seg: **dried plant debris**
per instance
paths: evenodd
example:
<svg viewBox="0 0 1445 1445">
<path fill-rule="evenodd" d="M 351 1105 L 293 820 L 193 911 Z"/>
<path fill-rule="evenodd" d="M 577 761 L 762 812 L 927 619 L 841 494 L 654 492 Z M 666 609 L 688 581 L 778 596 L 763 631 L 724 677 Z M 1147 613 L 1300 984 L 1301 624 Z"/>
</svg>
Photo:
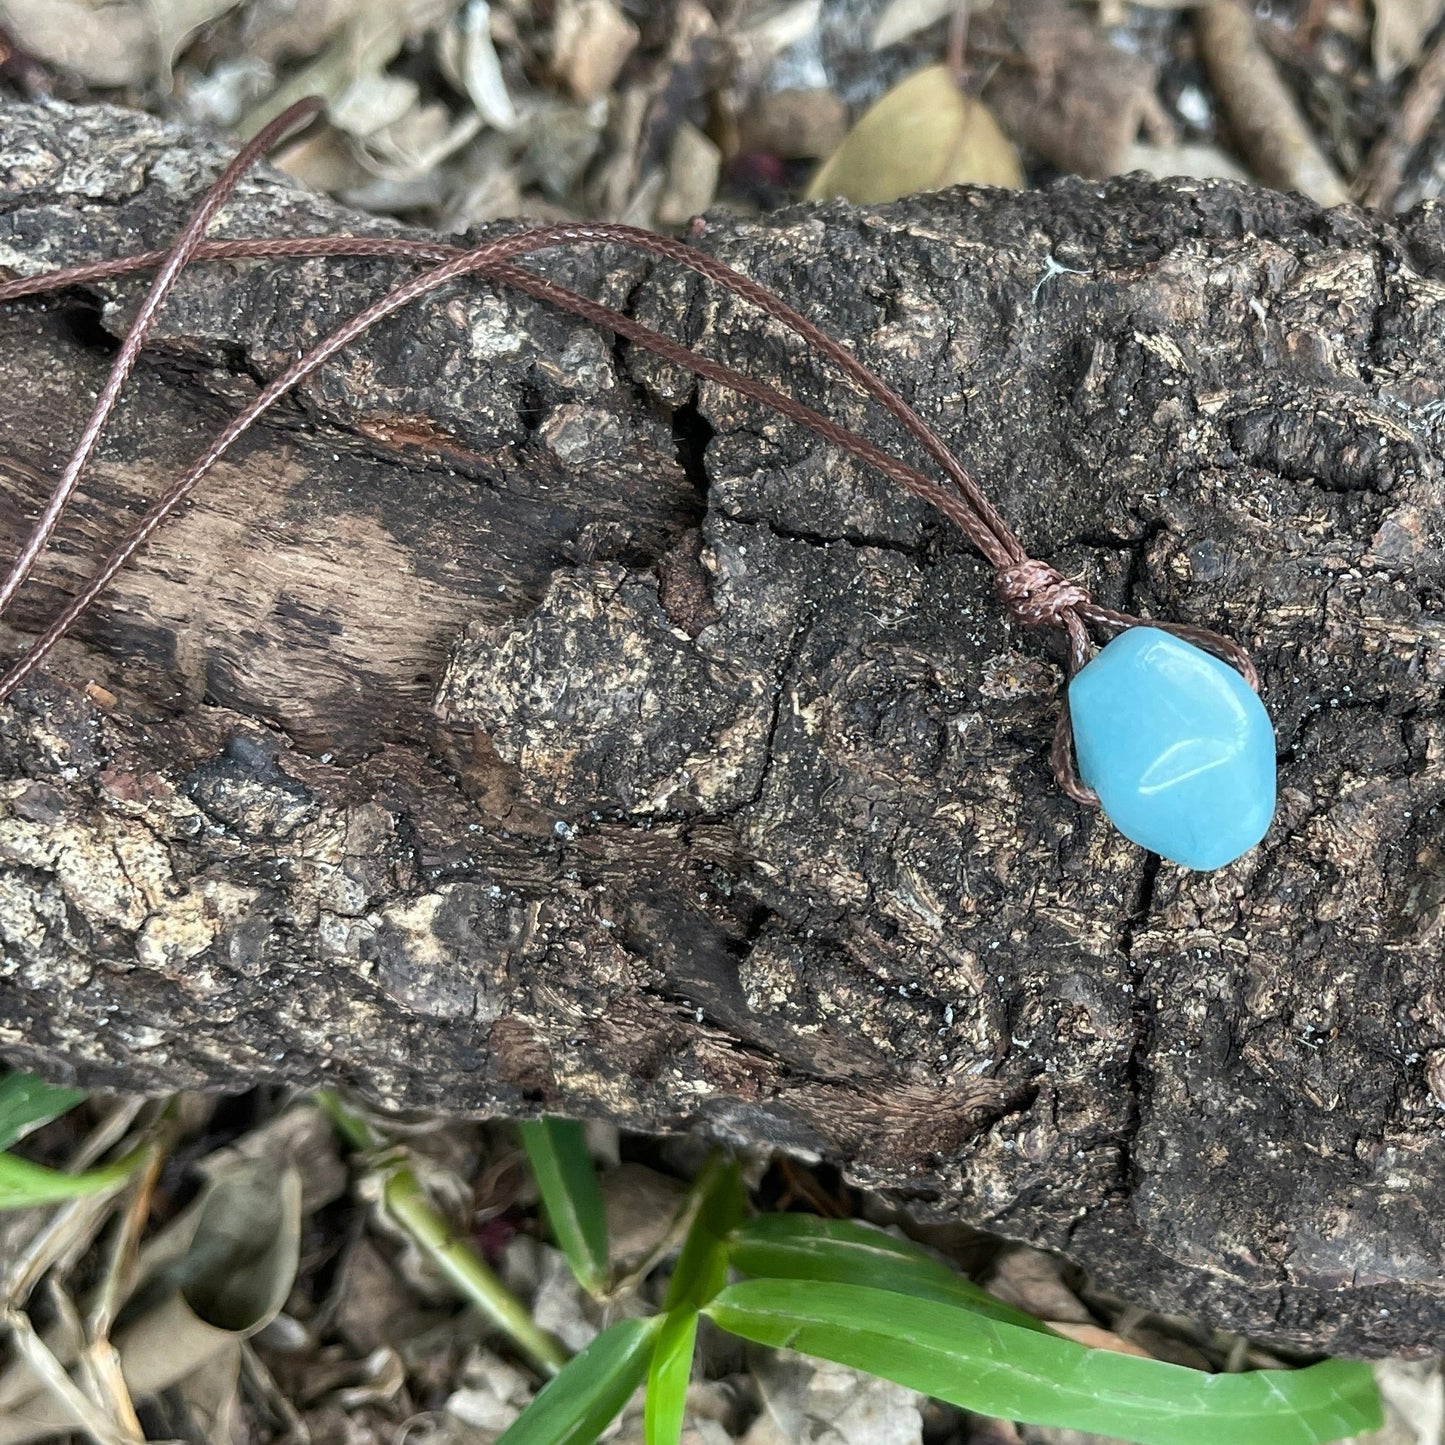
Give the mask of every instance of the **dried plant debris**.
<svg viewBox="0 0 1445 1445">
<path fill-rule="evenodd" d="M 286 169 L 350 203 L 457 233 L 502 216 L 598 216 L 676 228 L 710 205 L 773 206 L 811 191 L 873 204 L 918 187 L 967 182 L 1022 184 L 1015 146 L 1035 170 L 1250 176 L 1337 202 L 1346 173 L 1358 198 L 1385 208 L 1445 190 L 1445 0 L 1278 1 L 1266 26 L 1244 5 L 1197 6 L 1196 0 L 1007 0 L 971 5 L 962 57 L 945 53 L 960 0 L 469 0 L 0 0 L 0 84 L 11 93 L 112 97 L 243 136 L 307 91 L 329 98 L 328 120 L 282 154 Z M 56 1152 L 54 1161 L 81 1170 L 140 1141 L 196 1164 L 136 1179 L 129 1194 L 77 1199 L 39 1218 L 0 1217 L 0 1269 L 12 1333 L 0 1370 L 0 1445 L 79 1425 L 105 1441 L 137 1439 L 133 1396 L 165 1383 L 167 1404 L 139 1407 L 150 1435 L 213 1439 L 480 1443 L 497 1439 L 536 1395 L 541 1378 L 394 1228 L 381 1197 L 352 1186 L 329 1122 L 305 1105 L 218 1125 L 216 1104 L 93 1107 L 94 1134 Z M 704 1338 L 687 1405 L 689 1445 L 797 1440 L 1082 1445 L 1086 1436 L 962 1417 L 843 1367 L 749 1350 L 716 1332 Z M 465 1238 L 545 1327 L 574 1348 L 589 1342 L 615 1311 L 578 1287 L 549 1243 L 511 1131 L 434 1120 L 406 1138 L 411 1160 Z M 1097 1347 L 1218 1369 L 1272 1364 L 1259 1346 L 1100 1297 L 1047 1254 L 991 1244 L 982 1274 L 991 1290 Z M 629 1141 L 633 1160 L 604 1170 L 602 1187 L 619 1269 L 641 1281 L 674 1240 L 685 1169 L 656 1141 Z M 1441 1445 L 1445 1397 L 1438 1361 L 1379 1366 L 1391 1418 L 1374 1445 Z M 790 1165 L 787 1199 L 829 1213 L 864 1208 Z M 643 1442 L 645 1423 L 632 1407 L 611 1439 Z M 1427 1074 L 1445 1102 L 1445 1061 L 1430 1059 Z M 111 1313 L 91 1305 L 96 1281 L 113 1296 Z"/>
<path fill-rule="evenodd" d="M 650 1140 L 555 1121 L 523 1128 L 438 1119 L 384 1120 L 328 1094 L 293 1102 L 259 1094 L 239 1104 L 190 1098 L 76 1107 L 72 1098 L 31 1109 L 26 1148 L 79 1168 L 143 1143 L 152 1163 L 122 1191 L 19 1217 L 0 1213 L 0 1293 L 11 1349 L 0 1361 L 0 1445 L 30 1445 L 80 1429 L 107 1445 L 168 1438 L 347 1445 L 407 1439 L 486 1445 L 515 1424 L 550 1376 L 620 1323 L 654 1317 L 689 1273 L 685 1242 L 734 1229 L 767 1253 L 785 1281 L 829 1239 L 866 1246 L 845 1262 L 874 1280 L 893 1243 L 935 1290 L 964 1291 L 1015 1320 L 1011 1300 L 1090 1348 L 1217 1369 L 1281 1365 L 1246 1341 L 1142 1312 L 1092 1292 L 1077 1271 L 1040 1252 L 953 1227 L 930 1232 L 992 1281 L 989 1295 L 911 1243 L 896 1224 L 883 1233 L 845 1217 L 901 1218 L 896 1208 L 789 1160 L 729 1162 L 689 1138 Z M 677 1382 L 683 1445 L 968 1445 L 1077 1445 L 1091 1437 L 970 1418 L 911 1389 L 823 1359 L 756 1347 L 722 1328 L 701 1331 L 691 1373 Z M 1393 1415 L 1375 1445 L 1419 1445 L 1436 1440 L 1442 1402 L 1439 1369 L 1418 1364 L 1382 1367 Z M 585 1289 L 561 1210 L 565 1201 L 605 1213 L 604 1279 Z M 591 1183 L 540 1173 L 536 1132 L 550 1130 L 582 1149 Z M 661 1438 L 646 1420 L 636 1394 L 604 1438 L 634 1445 Z M 495 1309 L 502 1298 L 519 1308 L 536 1353 Z M 707 1180 L 730 1180 L 722 1194 L 708 1195 Z M 743 1276 L 764 1266 L 737 1255 Z M 729 1213 L 705 1213 L 725 1193 Z M 806 1203 L 825 1212 L 776 1213 Z"/>
<path fill-rule="evenodd" d="M 888 0 L 875 20 L 870 40 L 873 49 L 878 50 L 899 44 L 925 30 L 970 8 L 967 0 Z"/>
<path fill-rule="evenodd" d="M 1103 177 L 1124 170 L 1128 149 L 1144 126 L 1156 145 L 1172 140 L 1172 127 L 1156 95 L 1156 69 L 1149 60 L 1119 48 L 1081 12 L 1054 0 L 1015 0 L 1011 5 L 994 7 L 976 19 L 969 41 L 998 66 L 983 93 L 1006 130 L 1022 145 L 1061 172 Z"/>
<path fill-rule="evenodd" d="M 37 60 L 74 74 L 90 85 L 108 87 L 139 85 L 168 70 L 185 42 L 200 28 L 234 7 L 236 0 L 112 0 L 6 0 L 0 7 L 0 18 L 16 43 Z"/>
<path fill-rule="evenodd" d="M 662 0 L 265 0 L 0 0 L 0 91 L 114 96 L 246 137 L 307 92 L 328 99 L 328 121 L 279 157 L 294 176 L 351 204 L 450 232 L 509 216 L 618 219 L 675 229 L 712 205 L 763 210 L 808 195 L 839 195 L 874 204 L 919 188 L 975 183 L 1017 185 L 1061 172 L 1103 177 L 1129 170 L 1263 180 L 1337 203 L 1347 175 L 1354 194 L 1372 205 L 1397 206 L 1445 188 L 1445 126 L 1435 123 L 1442 101 L 1444 0 L 1287 0 L 1260 23 L 1236 0 L 1200 8 L 1190 0 Z"/>
<path fill-rule="evenodd" d="M 197 1379 L 206 1382 L 200 1393 L 220 1403 L 238 1373 L 244 1343 L 278 1317 L 299 1270 L 304 1174 L 291 1152 L 307 1130 L 296 1122 L 253 1139 L 247 1148 L 211 1159 L 209 1181 L 195 1202 L 136 1248 L 148 1214 L 164 1205 L 155 1195 L 157 1169 L 150 1170 L 132 1186 L 133 1199 L 118 1215 L 118 1236 L 103 1228 L 125 1195 L 101 1200 L 102 1207 L 67 1211 L 6 1261 L 18 1265 L 6 1281 L 5 1317 L 18 1348 L 0 1374 L 0 1443 L 23 1445 L 81 1428 L 104 1440 L 137 1438 L 132 1401 Z M 72 1275 L 89 1245 L 105 1242 L 101 1283 L 87 1304 Z M 140 1131 L 155 1147 L 172 1140 L 177 1114 L 153 1111 Z M 101 1361 L 107 1367 L 105 1390 L 82 1390 L 67 1371 L 78 1368 L 82 1383 Z M 48 1286 L 37 1298 L 39 1328 L 25 1312 L 32 1292 L 43 1278 Z M 328 1192 L 325 1185 L 311 1190 L 310 1207 L 316 1208 Z M 326 1169 L 313 1153 L 310 1171 L 315 1182 Z"/>
<path fill-rule="evenodd" d="M 1383 79 L 1390 80 L 1417 64 L 1421 57 L 1427 37 L 1445 15 L 1445 0 L 1373 0 L 1373 25 L 1371 41 L 1376 72 Z"/>
<path fill-rule="evenodd" d="M 1214 88 L 1220 97 L 1241 153 L 1262 180 L 1282 188 L 1299 191 L 1324 206 L 1337 205 L 1348 199 L 1344 183 L 1316 141 L 1293 98 L 1258 41 L 1252 16 L 1231 0 L 1216 0 L 1197 11 L 1196 28 L 1200 50 Z"/>
<path fill-rule="evenodd" d="M 1354 190 L 1356 199 L 1368 207 L 1391 210 L 1399 208 L 1403 181 L 1411 158 L 1436 122 L 1445 99 L 1445 33 L 1441 34 L 1416 69 L 1398 105 L 1394 107 L 1386 128 L 1371 150 L 1356 180 Z M 1440 153 L 1437 147 L 1435 161 L 1438 169 Z"/>
<path fill-rule="evenodd" d="M 273 65 L 312 58 L 368 7 L 368 0 L 251 0 L 240 11 L 239 54 Z"/>
<path fill-rule="evenodd" d="M 1249 181 L 1250 175 L 1235 158 L 1215 145 L 1179 143 L 1160 147 L 1140 140 L 1129 147 L 1122 165 L 1124 171 L 1142 171 L 1159 178 L 1186 176 L 1202 179 L 1216 178 L 1237 181 Z"/>
<path fill-rule="evenodd" d="M 1438 1445 L 1445 1440 L 1445 1373 L 1439 1361 L 1385 1360 L 1376 1365 L 1376 1374 L 1386 1406 L 1386 1425 L 1370 1438 L 1369 1445 Z"/>
<path fill-rule="evenodd" d="M 825 87 L 787 88 L 763 95 L 739 118 L 737 129 L 737 149 L 744 152 L 766 153 L 786 160 L 816 160 L 833 155 L 848 132 L 848 111 L 834 91 Z"/>
<path fill-rule="evenodd" d="M 922 1397 L 914 1392 L 837 1365 L 781 1352 L 756 1362 L 753 1373 L 764 1404 L 761 1414 L 742 1439 L 744 1445 L 834 1445 L 838 1442 L 866 1442 L 870 1445 L 923 1445 Z"/>
<path fill-rule="evenodd" d="M 327 121 L 277 157 L 292 176 L 357 206 L 455 232 L 504 216 L 598 216 L 674 228 L 720 200 L 735 207 L 771 206 L 805 193 L 881 201 L 921 188 L 960 184 L 1023 184 L 1014 140 L 1054 167 L 1104 173 L 1125 167 L 1142 115 L 1156 144 L 1170 138 L 1151 106 L 1152 67 L 1111 45 L 1086 11 L 1038 0 L 988 8 L 975 0 L 697 0 L 560 0 L 543 8 L 518 0 L 131 0 L 0 1 L 0 22 L 41 16 L 30 48 L 58 74 L 74 71 L 99 91 L 121 86 L 130 98 L 245 137 L 302 94 L 319 92 L 329 103 Z M 847 32 L 868 64 L 897 83 L 867 106 L 848 103 L 827 39 Z M 977 90 L 991 73 L 993 90 L 1013 109 L 1001 125 Z M 972 11 L 970 49 L 941 64 Z"/>
<path fill-rule="evenodd" d="M 551 70 L 574 100 L 589 103 L 607 95 L 639 43 L 641 34 L 638 26 L 611 0 L 563 0 L 556 10 L 552 39 Z"/>
<path fill-rule="evenodd" d="M 816 175 L 806 194 L 811 200 L 837 195 L 861 205 L 891 201 L 909 193 L 957 184 L 978 184 L 1019 187 L 1023 179 L 1013 148 L 985 105 L 965 93 L 944 64 L 921 69 L 892 89 L 863 116 Z"/>
</svg>

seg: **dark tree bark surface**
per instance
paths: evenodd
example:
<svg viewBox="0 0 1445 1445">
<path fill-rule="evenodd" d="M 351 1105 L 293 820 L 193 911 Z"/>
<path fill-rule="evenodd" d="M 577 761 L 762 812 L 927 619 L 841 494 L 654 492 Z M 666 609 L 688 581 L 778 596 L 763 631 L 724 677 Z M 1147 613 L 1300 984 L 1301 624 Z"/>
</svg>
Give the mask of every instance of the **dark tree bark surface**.
<svg viewBox="0 0 1445 1445">
<path fill-rule="evenodd" d="M 57 661 L 0 713 L 0 1047 L 13 1063 L 131 1091 L 335 1082 L 389 1106 L 492 1113 L 564 1112 L 822 1155 L 923 1211 L 1059 1248 L 1138 1302 L 1320 1347 L 1368 1351 L 1436 1345 L 1445 1326 L 1445 744 L 1441 449 L 1445 416 L 1445 224 L 1434 206 L 1393 224 L 1231 184 L 1121 180 L 1022 194 L 948 192 L 883 209 L 801 208 L 755 222 L 711 220 L 697 242 L 800 305 L 903 391 L 964 455 L 1034 553 L 1087 580 L 1103 601 L 1231 632 L 1254 650 L 1280 741 L 1282 807 L 1265 845 L 1220 874 L 1158 865 L 1057 793 L 1046 768 L 1060 677 L 1051 641 L 1005 627 L 984 564 L 930 511 L 758 409 L 489 283 L 463 284 L 380 327 L 244 442 L 106 598 Z M 255 385 L 398 273 L 379 262 L 198 266 L 185 276 L 63 537 L 12 617 L 12 651 Z M 224 152 L 120 111 L 34 107 L 0 112 L 0 265 L 34 270 L 169 240 Z M 10 554 L 79 429 L 140 283 L 0 309 L 0 533 Z M 610 251 L 543 257 L 544 270 L 884 436 L 881 420 L 774 328 L 675 268 Z M 224 213 L 222 234 L 384 229 L 260 174 Z"/>
</svg>

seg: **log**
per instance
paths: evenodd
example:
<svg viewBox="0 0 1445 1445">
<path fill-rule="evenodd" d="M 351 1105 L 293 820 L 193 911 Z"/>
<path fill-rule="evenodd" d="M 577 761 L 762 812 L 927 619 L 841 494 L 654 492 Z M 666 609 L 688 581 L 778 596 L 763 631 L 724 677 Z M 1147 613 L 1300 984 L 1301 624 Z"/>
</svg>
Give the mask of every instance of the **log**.
<svg viewBox="0 0 1445 1445">
<path fill-rule="evenodd" d="M 50 666 L 0 710 L 0 1048 L 11 1063 L 94 1086 L 144 1091 L 336 1084 L 386 1106 L 473 1115 L 569 1114 L 824 1157 L 915 1210 L 1062 1251 L 1133 1301 L 1313 1348 L 1372 1352 L 1430 1347 L 1445 1328 L 1445 840 L 1445 490 L 1445 224 L 1435 203 L 1392 221 L 1234 184 L 1123 178 L 1022 194 L 959 190 L 864 210 L 832 205 L 696 224 L 696 243 L 772 287 L 849 343 L 954 444 L 1031 549 L 1117 606 L 1223 630 L 1253 649 L 1279 738 L 1282 806 L 1265 844 L 1225 871 L 1198 875 L 1148 857 L 1057 792 L 1046 761 L 1061 679 L 1055 643 L 1005 626 L 986 568 L 938 517 L 788 423 L 526 298 L 464 282 L 383 324 L 252 432 L 115 586 Z M 200 264 L 185 274 L 60 540 L 10 616 L 12 654 L 49 618 L 127 521 L 265 378 L 405 269 L 376 261 Z M 6 108 L 0 128 L 0 265 L 27 271 L 165 243 L 226 156 L 223 147 L 141 115 L 54 105 Z M 77 432 L 144 283 L 128 280 L 0 308 L 0 535 L 12 554 Z M 540 269 L 885 438 L 881 418 L 774 326 L 678 269 L 611 249 L 546 255 Z M 242 186 L 217 235 L 388 231 L 263 171 Z"/>
</svg>

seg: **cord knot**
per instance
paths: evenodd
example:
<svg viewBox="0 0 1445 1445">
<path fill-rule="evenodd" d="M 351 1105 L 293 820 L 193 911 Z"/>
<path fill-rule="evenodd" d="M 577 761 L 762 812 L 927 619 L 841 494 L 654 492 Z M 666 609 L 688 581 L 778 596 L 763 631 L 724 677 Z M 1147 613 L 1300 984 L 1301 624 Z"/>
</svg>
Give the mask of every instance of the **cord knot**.
<svg viewBox="0 0 1445 1445">
<path fill-rule="evenodd" d="M 1052 566 L 1033 557 L 997 570 L 996 583 L 1000 597 L 1014 620 L 1025 626 L 1053 626 L 1062 624 L 1067 613 L 1089 604 L 1092 598 L 1085 587 L 1067 579 Z"/>
</svg>

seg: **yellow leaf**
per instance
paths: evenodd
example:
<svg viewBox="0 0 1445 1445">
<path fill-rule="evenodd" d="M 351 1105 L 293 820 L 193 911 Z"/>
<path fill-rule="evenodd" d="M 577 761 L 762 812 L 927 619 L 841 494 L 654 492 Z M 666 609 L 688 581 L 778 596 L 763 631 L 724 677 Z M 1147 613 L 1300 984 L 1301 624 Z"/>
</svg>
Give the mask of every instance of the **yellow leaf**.
<svg viewBox="0 0 1445 1445">
<path fill-rule="evenodd" d="M 947 67 L 935 64 L 906 77 L 865 113 L 817 173 L 805 194 L 809 200 L 840 196 L 857 204 L 879 204 L 919 191 L 959 184 L 983 184 L 1019 188 L 1024 181 L 1012 146 L 985 105 L 961 92 Z"/>
</svg>

